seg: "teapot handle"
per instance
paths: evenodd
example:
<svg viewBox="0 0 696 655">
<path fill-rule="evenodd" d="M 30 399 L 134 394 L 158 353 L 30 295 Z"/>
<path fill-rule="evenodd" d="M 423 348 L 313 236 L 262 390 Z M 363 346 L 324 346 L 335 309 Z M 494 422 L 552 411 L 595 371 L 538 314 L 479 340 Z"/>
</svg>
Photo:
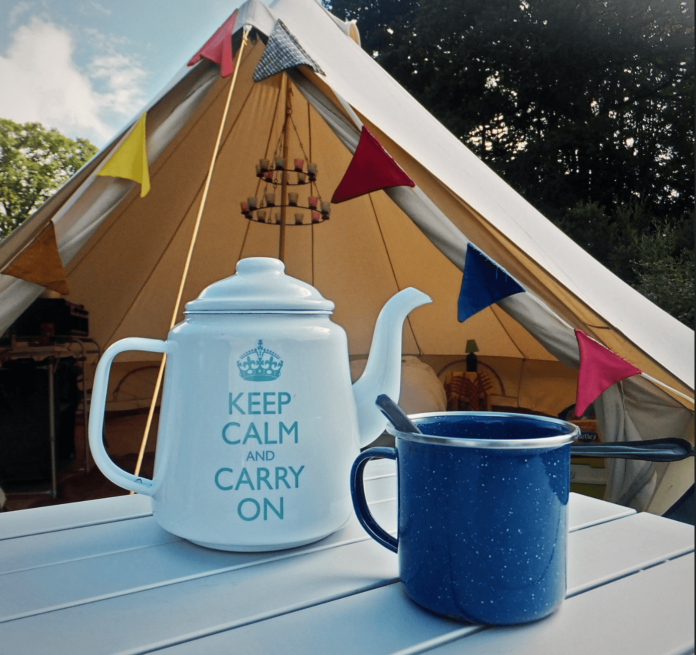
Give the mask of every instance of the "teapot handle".
<svg viewBox="0 0 696 655">
<path fill-rule="evenodd" d="M 111 481 L 119 486 L 134 492 L 151 496 L 155 490 L 152 480 L 133 475 L 116 466 L 106 452 L 103 442 L 103 425 L 110 369 L 114 358 L 121 352 L 137 350 L 160 353 L 168 353 L 167 342 L 155 339 L 139 338 L 125 338 L 115 343 L 104 352 L 97 366 L 93 387 L 89 421 L 89 444 L 95 462 L 104 475 Z"/>
</svg>

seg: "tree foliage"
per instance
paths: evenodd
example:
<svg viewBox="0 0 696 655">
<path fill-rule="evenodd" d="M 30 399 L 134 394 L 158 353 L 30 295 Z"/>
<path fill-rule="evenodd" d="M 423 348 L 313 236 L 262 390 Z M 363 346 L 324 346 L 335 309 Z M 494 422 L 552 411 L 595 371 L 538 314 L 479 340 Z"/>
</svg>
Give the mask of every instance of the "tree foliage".
<svg viewBox="0 0 696 655">
<path fill-rule="evenodd" d="M 643 203 L 635 200 L 627 204 L 617 206 L 610 211 L 596 203 L 580 203 L 566 212 L 558 222 L 559 227 L 582 247 L 622 279 L 670 314 L 690 327 L 694 328 L 694 226 L 690 216 L 657 218 L 645 211 Z"/>
<path fill-rule="evenodd" d="M 364 48 L 423 105 L 518 192 L 611 270 L 654 300 L 670 286 L 656 283 L 660 266 L 666 281 L 678 268 L 684 281 L 693 249 L 694 164 L 694 0 L 330 0 L 331 10 L 340 17 L 357 18 Z M 654 259 L 670 238 L 675 246 L 668 259 Z M 690 294 L 683 302 L 693 304 L 693 274 Z M 689 313 L 675 309 L 681 320 Z M 657 303 L 669 309 L 675 302 Z"/>
<path fill-rule="evenodd" d="M 97 152 L 97 148 L 85 139 L 71 140 L 54 129 L 47 129 L 38 123 L 19 124 L 6 119 L 0 119 L 0 239 L 5 237 L 25 220 Z"/>
<path fill-rule="evenodd" d="M 633 286 L 655 303 L 680 321 L 693 328 L 695 323 L 694 298 L 695 262 L 693 244 L 693 227 L 684 222 L 679 223 L 668 219 L 659 225 L 655 235 L 651 237 L 642 236 L 637 249 L 634 271 L 637 279 Z"/>
</svg>

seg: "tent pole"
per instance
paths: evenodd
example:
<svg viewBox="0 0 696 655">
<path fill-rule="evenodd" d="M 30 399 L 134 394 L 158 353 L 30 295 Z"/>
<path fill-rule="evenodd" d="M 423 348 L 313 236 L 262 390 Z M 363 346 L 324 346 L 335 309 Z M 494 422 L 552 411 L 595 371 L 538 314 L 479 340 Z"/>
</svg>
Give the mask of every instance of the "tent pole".
<svg viewBox="0 0 696 655">
<path fill-rule="evenodd" d="M 281 199 L 281 217 L 279 241 L 279 259 L 284 262 L 285 254 L 285 239 L 287 203 L 287 192 L 288 174 L 286 169 L 282 174 Z M 283 130 L 283 156 L 285 163 L 284 169 L 289 168 L 288 153 L 288 125 L 290 116 L 292 112 L 291 97 L 291 83 L 289 77 L 285 74 L 286 84 L 286 97 L 285 118 Z"/>
<path fill-rule="evenodd" d="M 247 43 L 247 39 L 251 26 L 243 26 L 243 36 L 239 51 L 236 58 L 234 73 L 230 85 L 218 133 L 205 184 L 186 259 L 170 324 L 170 330 L 175 324 L 177 318 L 195 244 L 212 177 L 229 108 L 244 48 Z M 166 352 L 162 358 L 143 436 L 134 474 L 135 476 L 139 475 L 140 470 L 153 417 L 166 363 Z"/>
</svg>

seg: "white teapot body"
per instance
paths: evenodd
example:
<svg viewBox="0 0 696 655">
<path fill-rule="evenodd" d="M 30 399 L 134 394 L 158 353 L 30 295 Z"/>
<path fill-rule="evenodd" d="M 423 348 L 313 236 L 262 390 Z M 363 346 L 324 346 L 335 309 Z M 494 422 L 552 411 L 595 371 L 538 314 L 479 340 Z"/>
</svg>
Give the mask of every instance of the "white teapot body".
<svg viewBox="0 0 696 655">
<path fill-rule="evenodd" d="M 346 488 L 352 460 L 360 448 L 356 404 L 344 402 L 352 393 L 347 357 L 335 357 L 348 349 L 344 331 L 327 317 L 288 315 L 274 318 L 272 331 L 265 315 L 237 316 L 232 329 L 226 329 L 227 317 L 219 316 L 195 317 L 171 331 L 169 339 L 177 353 L 168 359 L 156 462 L 155 481 L 161 469 L 171 468 L 153 495 L 153 511 L 159 523 L 169 531 L 203 545 L 241 550 L 263 550 L 292 547 L 317 540 L 339 529 L 348 519 L 353 509 Z M 242 377 L 238 364 L 249 350 L 252 363 L 272 352 L 282 364 L 278 376 L 254 381 Z"/>
<path fill-rule="evenodd" d="M 376 361 L 371 381 L 363 380 L 362 402 L 356 402 L 350 376 L 347 340 L 344 330 L 329 319 L 333 306 L 308 285 L 298 283 L 316 293 L 304 310 L 273 297 L 256 309 L 250 299 L 238 299 L 245 292 L 231 285 L 232 301 L 226 302 L 206 292 L 187 306 L 186 319 L 171 330 L 166 341 L 132 338 L 119 341 L 105 352 L 96 372 L 90 423 L 90 443 L 96 464 L 115 484 L 152 497 L 153 516 L 164 529 L 203 546 L 233 551 L 263 551 L 290 548 L 319 540 L 342 527 L 353 513 L 348 482 L 351 465 L 361 446 L 377 437 L 384 427 L 370 407 L 367 418 L 359 416 L 359 405 L 369 406 L 381 391 L 395 393 L 393 388 L 384 388 L 385 368 Z M 153 481 L 121 471 L 107 456 L 102 441 L 104 403 L 110 365 L 115 355 L 126 350 L 145 350 L 167 354 Z M 283 275 L 280 261 L 257 258 L 238 262 L 238 272 L 243 274 L 245 265 L 259 277 L 280 271 L 283 281 L 271 276 L 270 283 L 300 282 Z M 394 365 L 398 385 L 402 317 L 398 327 L 398 353 Z M 429 300 L 426 295 L 413 290 L 420 305 Z M 394 330 L 383 329 L 387 341 L 393 341 Z M 394 342 L 381 349 L 395 351 Z M 399 321 L 397 315 L 383 321 Z"/>
</svg>

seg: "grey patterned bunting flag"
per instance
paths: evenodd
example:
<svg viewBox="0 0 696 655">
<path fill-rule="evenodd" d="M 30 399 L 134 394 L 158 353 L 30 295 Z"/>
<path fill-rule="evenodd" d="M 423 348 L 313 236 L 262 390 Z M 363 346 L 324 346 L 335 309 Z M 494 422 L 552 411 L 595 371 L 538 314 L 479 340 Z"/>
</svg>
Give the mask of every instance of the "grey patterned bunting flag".
<svg viewBox="0 0 696 655">
<path fill-rule="evenodd" d="M 269 39 L 264 52 L 253 74 L 253 81 L 257 82 L 299 65 L 307 65 L 318 73 L 324 75 L 324 73 L 318 64 L 307 54 L 287 28 L 282 21 L 278 20 Z"/>
</svg>

